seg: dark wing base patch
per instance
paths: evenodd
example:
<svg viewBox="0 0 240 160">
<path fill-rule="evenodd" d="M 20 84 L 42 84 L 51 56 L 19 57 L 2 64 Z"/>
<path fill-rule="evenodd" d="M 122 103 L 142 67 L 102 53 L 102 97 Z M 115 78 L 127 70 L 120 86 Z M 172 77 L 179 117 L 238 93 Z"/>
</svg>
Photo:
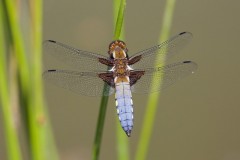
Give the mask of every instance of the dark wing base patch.
<svg viewBox="0 0 240 160">
<path fill-rule="evenodd" d="M 108 66 L 113 67 L 114 65 L 114 63 L 110 60 L 103 58 L 98 58 L 100 63 L 101 63 Z"/>
<path fill-rule="evenodd" d="M 128 65 L 132 65 L 139 61 L 141 61 L 139 60 L 143 57 L 141 55 L 137 55 L 139 56 L 136 56 L 132 58 L 129 59 L 128 64 Z"/>
<path fill-rule="evenodd" d="M 110 86 L 114 88 L 115 88 L 114 80 L 113 75 L 113 73 L 99 73 L 98 76 L 105 82 Z"/>
<path fill-rule="evenodd" d="M 144 76 L 145 71 L 133 71 L 131 72 L 130 73 L 130 77 L 129 75 L 130 81 L 130 86 L 134 85 L 141 77 L 143 74 Z"/>
</svg>

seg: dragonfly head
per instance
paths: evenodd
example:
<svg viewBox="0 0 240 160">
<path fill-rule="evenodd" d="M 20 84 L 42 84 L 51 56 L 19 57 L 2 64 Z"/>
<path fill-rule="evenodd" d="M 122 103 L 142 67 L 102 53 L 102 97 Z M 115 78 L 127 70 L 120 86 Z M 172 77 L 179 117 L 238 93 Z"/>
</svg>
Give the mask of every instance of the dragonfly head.
<svg viewBox="0 0 240 160">
<path fill-rule="evenodd" d="M 128 58 L 127 52 L 129 51 L 127 50 L 126 45 L 123 41 L 119 40 L 114 40 L 116 41 L 111 42 L 109 46 L 109 50 L 108 52 L 110 56 L 111 57 L 115 59 L 119 59 Z"/>
</svg>

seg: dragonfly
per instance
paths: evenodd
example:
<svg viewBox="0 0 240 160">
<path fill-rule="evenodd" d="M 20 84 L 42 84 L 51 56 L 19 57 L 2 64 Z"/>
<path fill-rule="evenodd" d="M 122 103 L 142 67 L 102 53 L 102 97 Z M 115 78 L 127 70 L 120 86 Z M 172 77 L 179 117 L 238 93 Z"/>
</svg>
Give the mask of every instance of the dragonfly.
<svg viewBox="0 0 240 160">
<path fill-rule="evenodd" d="M 136 53 L 131 56 L 128 55 L 128 50 L 126 46 L 126 43 L 120 40 L 116 40 L 110 43 L 108 50 L 108 56 L 77 49 L 56 41 L 50 40 L 44 41 L 43 46 L 46 53 L 63 62 L 74 67 L 74 70 L 51 69 L 44 71 L 43 78 L 47 81 L 53 84 L 72 91 L 79 94 L 87 96 L 108 96 L 115 93 L 116 109 L 120 123 L 127 136 L 130 137 L 133 127 L 133 106 L 132 93 L 146 94 L 150 93 L 157 92 L 171 85 L 180 79 L 192 74 L 197 68 L 197 64 L 192 61 L 183 61 L 171 64 L 164 65 L 165 61 L 170 57 L 177 54 L 192 38 L 192 34 L 189 32 L 183 32 L 174 36 L 168 40 L 160 44 Z M 152 84 L 152 78 L 158 79 L 159 83 Z"/>
</svg>

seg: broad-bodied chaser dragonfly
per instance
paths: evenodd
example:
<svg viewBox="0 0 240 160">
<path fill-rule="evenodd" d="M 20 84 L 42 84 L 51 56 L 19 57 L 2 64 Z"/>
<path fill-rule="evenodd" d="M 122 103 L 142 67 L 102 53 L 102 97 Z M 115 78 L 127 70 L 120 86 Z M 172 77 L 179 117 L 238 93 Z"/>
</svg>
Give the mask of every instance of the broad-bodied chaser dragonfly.
<svg viewBox="0 0 240 160">
<path fill-rule="evenodd" d="M 192 34 L 188 32 L 183 32 L 160 44 L 139 52 L 129 57 L 127 48 L 125 43 L 120 40 L 116 40 L 110 43 L 108 52 L 109 57 L 98 54 L 77 49 L 52 40 L 48 40 L 44 42 L 44 50 L 55 58 L 74 66 L 76 71 L 53 69 L 45 71 L 43 74 L 44 79 L 51 82 L 56 85 L 87 96 L 102 96 L 100 95 L 108 96 L 115 92 L 115 97 L 117 113 L 122 127 L 128 136 L 130 136 L 133 126 L 133 108 L 132 93 L 147 93 L 156 92 L 172 84 L 176 81 L 194 72 L 197 68 L 197 64 L 191 61 L 184 61 L 168 65 L 162 66 L 165 59 L 173 55 L 190 41 L 192 37 Z M 161 85 L 153 86 L 151 83 L 152 77 L 159 78 Z M 105 83 L 108 87 L 104 87 Z"/>
</svg>

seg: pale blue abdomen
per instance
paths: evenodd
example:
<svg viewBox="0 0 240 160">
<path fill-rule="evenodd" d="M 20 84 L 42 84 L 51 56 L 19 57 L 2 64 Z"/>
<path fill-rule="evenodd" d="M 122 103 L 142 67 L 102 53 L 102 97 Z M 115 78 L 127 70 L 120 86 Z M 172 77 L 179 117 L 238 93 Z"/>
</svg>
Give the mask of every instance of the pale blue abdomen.
<svg viewBox="0 0 240 160">
<path fill-rule="evenodd" d="M 133 128 L 133 107 L 132 96 L 130 88 L 130 84 L 127 82 L 122 82 L 115 84 L 116 92 L 115 97 L 116 103 L 116 107 L 120 122 L 123 129 L 126 133 L 129 137 L 130 136 L 132 128 Z"/>
</svg>

